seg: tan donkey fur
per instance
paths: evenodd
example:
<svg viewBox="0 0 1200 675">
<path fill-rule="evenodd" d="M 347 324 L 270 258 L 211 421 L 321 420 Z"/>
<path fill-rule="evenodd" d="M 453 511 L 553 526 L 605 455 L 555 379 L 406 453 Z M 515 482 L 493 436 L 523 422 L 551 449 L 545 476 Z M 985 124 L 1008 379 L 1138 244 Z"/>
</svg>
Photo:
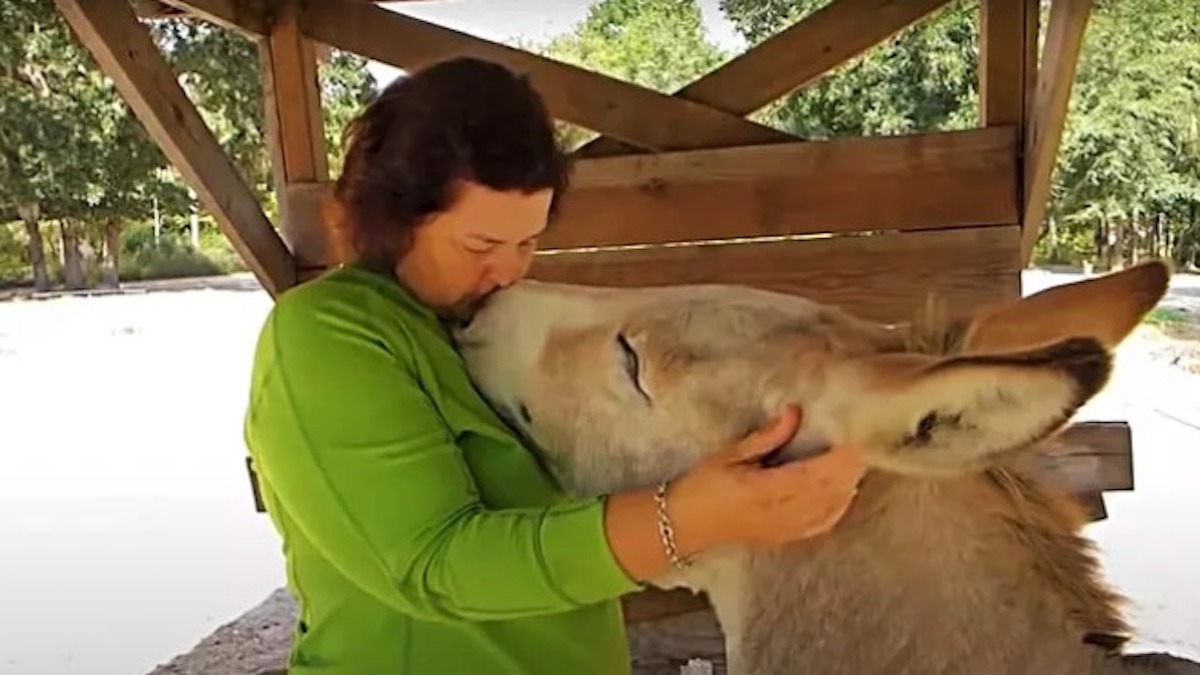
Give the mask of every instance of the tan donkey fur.
<svg viewBox="0 0 1200 675">
<path fill-rule="evenodd" d="M 851 444 L 865 451 L 871 467 L 846 518 L 827 536 L 766 551 L 736 547 L 705 553 L 691 569 L 653 581 L 661 587 L 685 586 L 708 594 L 724 633 L 732 675 L 1067 675 L 1137 673 L 1200 673 L 1200 666 L 1162 655 L 1122 655 L 1129 630 L 1118 595 L 1105 584 L 1093 548 L 1080 532 L 1086 520 L 1077 505 L 1037 471 L 1034 452 L 1107 384 L 1114 350 L 1166 293 L 1168 268 L 1156 262 L 1051 290 L 961 319 L 885 326 L 798 297 L 740 287 L 709 285 L 624 289 L 524 282 L 493 297 L 456 337 L 480 390 L 529 438 L 570 491 L 584 496 L 646 486 L 676 476 L 708 452 L 727 446 L 792 401 L 804 410 L 802 429 L 775 461 L 793 460 L 835 444 Z"/>
</svg>

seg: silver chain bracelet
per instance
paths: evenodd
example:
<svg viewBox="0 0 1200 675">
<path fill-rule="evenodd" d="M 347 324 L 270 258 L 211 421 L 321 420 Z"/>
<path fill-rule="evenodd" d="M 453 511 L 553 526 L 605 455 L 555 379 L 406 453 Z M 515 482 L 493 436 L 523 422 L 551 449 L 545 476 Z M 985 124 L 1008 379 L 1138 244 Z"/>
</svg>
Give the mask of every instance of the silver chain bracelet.
<svg viewBox="0 0 1200 675">
<path fill-rule="evenodd" d="M 686 569 L 691 565 L 691 561 L 679 555 L 672 525 L 667 510 L 667 499 L 668 481 L 663 481 L 658 484 L 654 494 L 655 503 L 657 507 L 658 525 L 660 535 L 666 554 L 672 565 L 678 569 Z"/>
</svg>

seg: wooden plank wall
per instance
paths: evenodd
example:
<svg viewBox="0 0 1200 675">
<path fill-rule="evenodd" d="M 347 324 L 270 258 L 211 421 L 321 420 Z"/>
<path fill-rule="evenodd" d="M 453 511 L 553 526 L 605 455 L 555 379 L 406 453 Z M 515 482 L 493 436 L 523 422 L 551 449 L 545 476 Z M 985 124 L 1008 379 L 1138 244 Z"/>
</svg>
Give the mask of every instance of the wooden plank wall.
<svg viewBox="0 0 1200 675">
<path fill-rule="evenodd" d="M 589 284 L 624 286 L 690 283 L 733 283 L 787 292 L 846 307 L 859 315 L 882 321 L 905 321 L 923 306 L 932 293 L 943 300 L 951 312 L 966 312 L 981 304 L 1004 300 L 1020 293 L 1015 261 L 1019 250 L 1019 229 L 1015 225 L 925 232 L 845 236 L 801 240 L 671 247 L 657 246 L 641 249 L 539 255 L 530 276 L 537 279 Z"/>
<path fill-rule="evenodd" d="M 538 279 L 621 286 L 685 283 L 737 283 L 811 296 L 876 320 L 903 321 L 934 292 L 956 312 L 1019 295 L 1019 246 L 1016 133 L 1012 127 L 990 128 L 885 138 L 856 138 L 581 159 L 559 217 L 544 236 L 531 275 Z M 308 278 L 337 261 L 332 236 L 322 221 L 322 205 L 332 187 L 326 180 L 288 184 L 289 231 L 311 233 L 292 242 L 314 241 L 313 250 L 296 249 L 296 258 L 309 264 L 301 275 Z"/>
</svg>

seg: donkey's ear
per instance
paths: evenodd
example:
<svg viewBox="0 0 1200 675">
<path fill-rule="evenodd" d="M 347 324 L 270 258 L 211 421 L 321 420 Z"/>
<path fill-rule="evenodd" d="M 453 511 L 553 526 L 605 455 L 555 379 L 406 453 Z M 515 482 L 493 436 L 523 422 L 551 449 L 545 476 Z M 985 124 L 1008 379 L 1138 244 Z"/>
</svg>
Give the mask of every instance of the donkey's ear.
<svg viewBox="0 0 1200 675">
<path fill-rule="evenodd" d="M 1071 337 L 1088 337 L 1096 339 L 1107 349 L 1112 350 L 1124 340 L 1165 295 L 1170 281 L 1170 270 L 1162 261 L 1150 261 L 1110 274 L 1083 281 L 1052 287 L 1027 297 L 984 310 L 975 315 L 966 330 L 962 351 L 969 353 L 998 353 L 1038 348 Z"/>
<path fill-rule="evenodd" d="M 819 430 L 836 444 L 862 449 L 872 465 L 911 475 L 954 475 L 1005 462 L 1060 430 L 1077 410 L 1103 388 L 1111 372 L 1111 354 L 1097 339 L 1086 337 L 1065 340 L 1039 349 L 1001 354 L 978 354 L 941 359 L 913 354 L 884 354 L 848 361 L 837 379 L 842 385 L 805 414 L 826 427 Z"/>
</svg>

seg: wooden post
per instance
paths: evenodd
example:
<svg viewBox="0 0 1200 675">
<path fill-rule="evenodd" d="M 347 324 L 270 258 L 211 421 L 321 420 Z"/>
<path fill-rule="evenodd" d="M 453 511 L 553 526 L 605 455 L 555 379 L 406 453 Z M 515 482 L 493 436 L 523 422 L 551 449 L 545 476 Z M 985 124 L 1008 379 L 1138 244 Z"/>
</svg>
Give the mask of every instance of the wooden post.
<svg viewBox="0 0 1200 675">
<path fill-rule="evenodd" d="M 299 274 L 328 258 L 331 244 L 327 228 L 321 226 L 321 203 L 312 201 L 296 202 L 290 198 L 289 186 L 296 183 L 329 180 L 327 146 L 324 133 L 323 108 L 319 89 L 318 50 L 314 42 L 301 33 L 298 22 L 299 8 L 297 0 L 285 0 L 277 6 L 278 12 L 266 38 L 259 41 L 260 66 L 263 79 L 265 132 L 272 156 L 274 186 L 279 205 L 281 233 L 295 256 Z"/>
<path fill-rule="evenodd" d="M 1053 0 L 1051 8 L 1043 54 L 1037 76 L 1037 86 L 1028 121 L 1025 141 L 1024 204 L 1022 247 L 1022 262 L 1027 263 L 1031 259 L 1048 203 L 1051 183 L 1074 82 L 1078 58 L 1094 0 Z"/>
</svg>

